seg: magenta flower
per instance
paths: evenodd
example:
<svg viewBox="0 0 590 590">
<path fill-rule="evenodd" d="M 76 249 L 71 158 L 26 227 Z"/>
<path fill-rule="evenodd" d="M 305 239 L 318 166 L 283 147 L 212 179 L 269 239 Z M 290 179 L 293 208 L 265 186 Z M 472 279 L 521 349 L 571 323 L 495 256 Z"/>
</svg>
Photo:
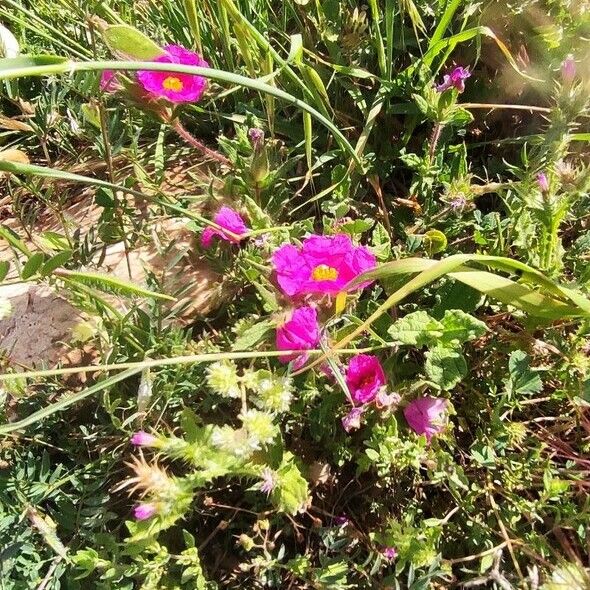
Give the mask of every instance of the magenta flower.
<svg viewBox="0 0 590 590">
<path fill-rule="evenodd" d="M 341 421 L 344 429 L 348 434 L 353 430 L 359 429 L 361 425 L 361 419 L 365 409 L 364 407 L 353 407 L 347 415 L 343 417 Z"/>
<path fill-rule="evenodd" d="M 260 486 L 260 490 L 268 495 L 274 490 L 278 482 L 276 473 L 268 467 L 265 467 L 261 474 L 262 478 L 262 482 Z"/>
<path fill-rule="evenodd" d="M 205 91 L 207 84 L 206 78 L 196 75 L 158 71 L 142 71 L 137 72 L 137 78 L 144 89 L 159 98 L 164 98 L 174 103 L 193 102 L 199 100 Z M 198 54 L 177 45 L 163 46 L 164 53 L 153 60 L 155 62 L 180 64 L 192 66 L 209 67 L 207 62 Z"/>
<path fill-rule="evenodd" d="M 388 560 L 390 561 L 394 560 L 397 556 L 397 549 L 394 547 L 384 547 L 381 552 L 384 557 Z"/>
<path fill-rule="evenodd" d="M 429 443 L 433 436 L 438 434 L 445 429 L 446 422 L 445 415 L 448 401 L 444 399 L 426 396 L 412 401 L 404 410 L 404 415 L 410 427 L 419 435 L 424 434 Z"/>
<path fill-rule="evenodd" d="M 296 309 L 292 314 L 290 320 L 277 328 L 276 335 L 276 346 L 278 350 L 307 350 L 312 349 L 318 344 L 320 337 L 320 329 L 318 324 L 316 308 L 307 306 Z M 296 358 L 295 369 L 299 368 L 306 362 L 308 355 L 304 353 L 300 355 L 284 355 L 279 357 L 280 362 L 287 363 Z"/>
<path fill-rule="evenodd" d="M 351 394 L 354 403 L 359 404 L 363 404 L 368 403 L 374 400 L 378 394 L 380 389 L 386 384 L 386 378 L 383 369 L 379 360 L 376 356 L 363 354 L 360 354 L 350 359 L 346 372 L 346 382 Z"/>
<path fill-rule="evenodd" d="M 537 184 L 542 193 L 548 192 L 550 187 L 547 175 L 543 172 L 541 172 L 537 174 L 536 178 Z"/>
<path fill-rule="evenodd" d="M 154 436 L 144 431 L 139 431 L 131 436 L 130 442 L 135 446 L 146 447 L 152 447 L 157 445 L 158 439 Z"/>
<path fill-rule="evenodd" d="M 148 503 L 144 504 L 140 504 L 134 507 L 133 511 L 134 517 L 138 520 L 145 520 L 149 519 L 156 514 L 157 510 L 156 506 L 153 504 Z"/>
<path fill-rule="evenodd" d="M 576 75 L 576 63 L 573 57 L 570 53 L 566 58 L 561 65 L 561 75 L 563 83 L 567 85 L 571 85 L 575 79 Z"/>
<path fill-rule="evenodd" d="M 277 280 L 283 292 L 289 296 L 309 294 L 336 294 L 342 291 L 348 283 L 366 271 L 373 269 L 377 264 L 374 256 L 365 246 L 355 246 L 348 235 L 340 234 L 333 236 L 312 235 L 304 240 L 301 249 L 287 243 L 274 252 L 272 260 L 277 276 Z M 356 285 L 355 289 L 361 289 L 368 285 L 371 281 Z"/>
<path fill-rule="evenodd" d="M 205 228 L 201 236 L 201 245 L 206 248 L 210 247 L 215 236 L 232 243 L 240 243 L 241 237 L 249 231 L 243 219 L 238 212 L 226 206 L 222 206 L 212 220 L 223 229 L 219 229 L 211 227 Z M 222 230 L 227 230 L 239 237 L 234 237 Z"/>
<path fill-rule="evenodd" d="M 450 73 L 444 75 L 442 83 L 436 86 L 436 90 L 439 92 L 445 91 L 451 88 L 455 88 L 461 94 L 465 89 L 465 80 L 469 78 L 471 74 L 468 69 L 461 66 L 457 66 Z"/>
<path fill-rule="evenodd" d="M 101 91 L 106 92 L 113 92 L 117 90 L 118 84 L 116 78 L 116 72 L 112 70 L 104 70 L 101 75 L 99 86 Z"/>
</svg>

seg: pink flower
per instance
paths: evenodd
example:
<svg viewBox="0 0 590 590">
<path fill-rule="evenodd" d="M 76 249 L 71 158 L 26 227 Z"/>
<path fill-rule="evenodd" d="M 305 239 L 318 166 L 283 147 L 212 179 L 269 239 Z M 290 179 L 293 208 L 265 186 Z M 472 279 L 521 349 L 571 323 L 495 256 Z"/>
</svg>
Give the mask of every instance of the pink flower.
<svg viewBox="0 0 590 590">
<path fill-rule="evenodd" d="M 260 486 L 260 490 L 268 495 L 273 491 L 276 486 L 278 482 L 277 475 L 274 471 L 267 467 L 265 467 L 262 473 L 262 482 Z"/>
<path fill-rule="evenodd" d="M 397 551 L 395 547 L 384 547 L 381 552 L 384 557 L 389 561 L 394 560 L 397 556 Z"/>
<path fill-rule="evenodd" d="M 368 403 L 374 400 L 386 382 L 386 378 L 379 359 L 372 355 L 360 354 L 350 359 L 346 372 L 346 382 L 351 394 L 353 401 L 358 404 L 363 404 Z"/>
<path fill-rule="evenodd" d="M 101 91 L 106 92 L 113 92 L 117 90 L 118 84 L 116 78 L 116 72 L 112 70 L 104 70 L 101 75 L 99 86 Z"/>
<path fill-rule="evenodd" d="M 537 174 L 536 178 L 537 184 L 541 192 L 545 193 L 549 191 L 550 185 L 549 187 L 549 182 L 547 176 L 544 172 L 541 172 Z"/>
<path fill-rule="evenodd" d="M 154 436 L 144 431 L 138 431 L 131 437 L 130 441 L 134 446 L 149 447 L 156 446 L 158 439 Z"/>
<path fill-rule="evenodd" d="M 426 396 L 413 401 L 404 409 L 404 415 L 410 427 L 419 435 L 424 434 L 429 442 L 433 436 L 439 434 L 445 427 L 445 414 L 447 407 L 447 400 L 441 398 L 437 398 Z"/>
<path fill-rule="evenodd" d="M 451 88 L 455 88 L 461 94 L 465 89 L 465 80 L 469 78 L 471 74 L 468 69 L 458 66 L 453 69 L 450 73 L 444 75 L 442 83 L 436 86 L 437 92 L 442 92 Z"/>
<path fill-rule="evenodd" d="M 315 308 L 307 306 L 296 309 L 292 314 L 290 320 L 277 328 L 276 335 L 276 346 L 278 350 L 307 350 L 312 349 L 318 344 L 320 337 L 320 330 L 317 319 L 317 312 Z M 287 363 L 296 358 L 295 369 L 299 368 L 306 362 L 308 355 L 304 353 L 300 355 L 284 355 L 279 357 L 280 362 Z"/>
<path fill-rule="evenodd" d="M 277 276 L 277 280 L 284 293 L 290 296 L 309 294 L 336 294 L 342 291 L 348 283 L 366 271 L 373 269 L 377 264 L 374 256 L 365 246 L 355 246 L 348 235 L 340 234 L 333 236 L 312 235 L 304 240 L 301 249 L 287 243 L 274 252 L 272 260 Z M 355 289 L 361 289 L 371 283 L 369 281 L 355 287 Z"/>
<path fill-rule="evenodd" d="M 153 504 L 148 503 L 144 504 L 140 504 L 133 508 L 134 517 L 138 520 L 145 520 L 149 519 L 156 514 L 157 510 L 156 506 Z"/>
<path fill-rule="evenodd" d="M 575 79 L 576 75 L 576 63 L 574 59 L 573 55 L 569 54 L 566 58 L 561 65 L 561 75 L 563 83 L 567 85 L 571 85 Z"/>
<path fill-rule="evenodd" d="M 178 103 L 198 101 L 206 89 L 207 81 L 204 77 L 197 75 L 159 71 L 147 71 L 142 70 L 137 73 L 138 80 L 145 90 L 160 98 L 165 98 L 170 101 Z M 198 54 L 177 45 L 169 45 L 162 48 L 166 52 L 152 60 L 159 63 L 170 63 L 204 67 L 209 67 L 207 62 Z"/>
<path fill-rule="evenodd" d="M 207 248 L 211 246 L 214 235 L 230 243 L 239 243 L 242 237 L 234 237 L 222 230 L 227 230 L 237 236 L 241 236 L 249 231 L 242 217 L 234 210 L 226 206 L 222 206 L 212 220 L 223 229 L 218 229 L 210 227 L 205 228 L 201 236 L 201 245 Z"/>
<path fill-rule="evenodd" d="M 343 417 L 341 421 L 344 429 L 348 434 L 353 430 L 359 429 L 361 425 L 361 419 L 365 409 L 364 407 L 353 407 L 347 415 Z"/>
</svg>

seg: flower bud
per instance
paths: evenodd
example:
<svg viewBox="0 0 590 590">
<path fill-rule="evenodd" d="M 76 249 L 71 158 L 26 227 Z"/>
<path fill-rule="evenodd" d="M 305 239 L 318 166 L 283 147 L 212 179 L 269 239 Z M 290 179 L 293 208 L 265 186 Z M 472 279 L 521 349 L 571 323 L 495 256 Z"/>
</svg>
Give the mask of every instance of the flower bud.
<svg viewBox="0 0 590 590">
<path fill-rule="evenodd" d="M 138 431 L 130 437 L 130 441 L 132 445 L 140 447 L 154 447 L 158 446 L 158 438 L 144 431 Z"/>
<path fill-rule="evenodd" d="M 249 536 L 245 534 L 241 534 L 239 537 L 239 542 L 246 552 L 249 552 L 255 545 L 254 540 Z"/>
<path fill-rule="evenodd" d="M 263 130 L 259 128 L 250 128 L 248 131 L 248 137 L 255 152 L 260 151 L 264 143 L 264 139 L 265 135 Z"/>
<path fill-rule="evenodd" d="M 576 63 L 574 59 L 572 54 L 569 54 L 561 64 L 561 72 L 562 82 L 566 85 L 571 85 L 576 77 Z"/>
<path fill-rule="evenodd" d="M 538 173 L 536 178 L 537 182 L 537 184 L 542 193 L 545 193 L 549 191 L 549 182 L 547 177 L 545 173 L 543 172 L 539 172 L 541 173 Z"/>
<path fill-rule="evenodd" d="M 138 520 L 146 520 L 151 518 L 155 515 L 157 511 L 157 507 L 153 504 L 149 503 L 143 503 L 145 504 L 140 504 L 134 507 L 133 511 L 134 517 Z"/>
</svg>

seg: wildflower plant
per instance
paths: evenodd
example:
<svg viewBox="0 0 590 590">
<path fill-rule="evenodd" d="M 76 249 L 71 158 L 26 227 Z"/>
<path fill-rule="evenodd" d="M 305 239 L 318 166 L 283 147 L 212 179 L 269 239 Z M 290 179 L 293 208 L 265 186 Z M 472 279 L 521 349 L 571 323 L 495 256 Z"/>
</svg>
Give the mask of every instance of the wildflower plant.
<svg viewBox="0 0 590 590">
<path fill-rule="evenodd" d="M 0 16 L 14 31 L 0 29 L 2 98 L 0 169 L 5 212 L 0 229 L 0 286 L 5 287 L 1 333 L 0 543 L 3 587 L 11 588 L 294 588 L 390 588 L 494 587 L 551 590 L 559 585 L 587 587 L 590 512 L 587 481 L 590 389 L 588 171 L 586 159 L 588 94 L 583 6 L 534 0 L 517 7 L 454 2 L 293 2 L 257 4 L 243 0 L 118 3 L 93 8 L 70 2 L 25 6 L 11 0 Z M 49 339 L 53 356 L 36 344 L 50 324 L 69 324 L 76 309 L 84 322 Z M 50 305 L 37 304 L 38 290 L 50 292 Z M 27 325 L 25 346 L 14 336 Z M 57 321 L 58 302 L 70 305 Z M 85 225 L 77 206 L 92 220 Z"/>
</svg>

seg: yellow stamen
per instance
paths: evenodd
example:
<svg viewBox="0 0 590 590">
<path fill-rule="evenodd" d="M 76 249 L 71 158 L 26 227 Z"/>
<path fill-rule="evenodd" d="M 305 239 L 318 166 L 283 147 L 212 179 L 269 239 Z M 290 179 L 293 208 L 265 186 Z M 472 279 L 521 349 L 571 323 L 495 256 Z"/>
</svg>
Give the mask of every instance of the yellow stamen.
<svg viewBox="0 0 590 590">
<path fill-rule="evenodd" d="M 181 91 L 183 88 L 183 83 L 178 77 L 170 76 L 165 78 L 162 84 L 165 89 L 170 90 L 177 92 Z"/>
<path fill-rule="evenodd" d="M 314 269 L 312 273 L 312 279 L 316 281 L 335 280 L 338 278 L 338 273 L 337 269 L 326 265 L 321 264 Z"/>
</svg>

